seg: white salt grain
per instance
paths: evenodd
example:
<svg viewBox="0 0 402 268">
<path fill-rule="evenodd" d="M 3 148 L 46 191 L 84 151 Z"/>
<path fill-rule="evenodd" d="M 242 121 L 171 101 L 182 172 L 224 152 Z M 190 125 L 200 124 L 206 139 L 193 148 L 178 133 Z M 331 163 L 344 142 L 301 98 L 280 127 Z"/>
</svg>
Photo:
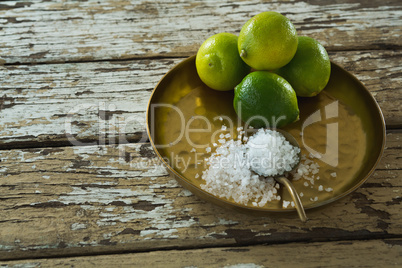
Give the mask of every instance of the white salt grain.
<svg viewBox="0 0 402 268">
<path fill-rule="evenodd" d="M 225 125 L 222 125 L 221 130 L 225 131 L 227 128 Z"/>
<path fill-rule="evenodd" d="M 323 186 L 321 184 L 318 188 L 318 191 L 323 191 Z"/>
<path fill-rule="evenodd" d="M 337 173 L 335 172 L 331 173 L 330 175 L 335 178 L 337 175 Z"/>
<path fill-rule="evenodd" d="M 211 147 L 207 147 L 206 150 L 207 153 L 210 153 L 211 151 Z"/>
<path fill-rule="evenodd" d="M 192 148 L 190 152 L 196 152 L 196 149 L 194 148 Z"/>
</svg>

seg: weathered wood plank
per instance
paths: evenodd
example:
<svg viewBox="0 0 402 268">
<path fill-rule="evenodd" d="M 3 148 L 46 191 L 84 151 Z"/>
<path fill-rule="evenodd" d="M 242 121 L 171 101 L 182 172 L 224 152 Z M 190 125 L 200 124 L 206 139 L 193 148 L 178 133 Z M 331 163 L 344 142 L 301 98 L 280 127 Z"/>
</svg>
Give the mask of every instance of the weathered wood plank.
<svg viewBox="0 0 402 268">
<path fill-rule="evenodd" d="M 3 268 L 19 267 L 23 268 L 67 266 L 76 267 L 173 267 L 241 267 L 245 268 L 276 267 L 300 267 L 308 263 L 308 267 L 400 267 L 402 263 L 402 241 L 398 239 L 391 239 L 387 240 L 351 241 L 303 243 L 292 243 L 281 245 L 261 245 L 245 247 L 230 247 L 187 250 L 180 250 L 158 251 L 144 253 L 109 255 L 47 259 L 8 261 L 0 262 Z"/>
<path fill-rule="evenodd" d="M 402 60 L 402 54 L 398 51 L 386 51 L 377 53 L 377 51 L 361 51 L 356 53 L 344 52 L 330 53 L 330 58 L 344 68 L 349 71 L 361 81 L 370 91 L 373 95 L 383 111 L 387 127 L 390 128 L 402 128 L 402 86 L 402 69 L 400 64 L 389 64 L 395 60 L 401 62 Z M 384 92 L 389 92 L 385 94 Z"/>
<path fill-rule="evenodd" d="M 134 0 L 128 1 L 68 1 L 56 2 L 43 0 L 30 2 L 6 1 L 0 7 L 0 28 L 2 32 L 0 39 L 0 59 L 8 64 L 15 63 L 80 61 L 107 59 L 122 59 L 161 56 L 188 56 L 195 53 L 202 42 L 212 34 L 220 32 L 238 33 L 245 22 L 254 15 L 262 11 L 271 10 L 283 13 L 294 23 L 300 35 L 306 35 L 319 39 L 329 50 L 374 49 L 401 48 L 402 10 L 401 4 L 399 0 L 381 1 L 299 1 L 295 0 L 289 1 L 210 1 L 206 0 L 193 3 L 186 1 L 151 1 L 139 2 Z"/>
<path fill-rule="evenodd" d="M 137 144 L 30 149 L 18 149 L 0 152 L 1 167 L 0 172 L 0 259 L 55 256 L 74 254 L 87 254 L 179 248 L 195 248 L 208 246 L 245 245 L 260 243 L 283 243 L 299 241 L 318 241 L 401 237 L 402 233 L 401 193 L 402 189 L 401 150 L 402 131 L 388 132 L 387 148 L 381 163 L 370 179 L 354 193 L 326 207 L 308 211 L 309 222 L 302 224 L 295 214 L 276 214 L 269 217 L 254 217 L 221 208 L 201 200 L 179 186 L 167 173 L 155 156 L 149 144 Z"/>
<path fill-rule="evenodd" d="M 138 60 L 130 61 L 81 63 L 59 64 L 4 66 L 0 74 L 2 82 L 0 86 L 0 148 L 6 148 L 26 146 L 63 145 L 70 145 L 65 133 L 71 133 L 75 139 L 82 140 L 89 144 L 93 142 L 107 143 L 116 139 L 127 140 L 137 140 L 144 139 L 146 107 L 153 88 L 166 72 L 183 59 L 173 59 Z M 401 95 L 402 71 L 401 61 L 402 53 L 398 51 L 351 51 L 349 52 L 334 52 L 330 54 L 331 59 L 353 73 L 365 84 L 375 97 L 383 111 L 388 128 L 402 127 Z"/>
<path fill-rule="evenodd" d="M 32 66 L 4 66 L 2 74 L 3 78 L 0 90 L 0 121 L 1 143 L 8 143 L 23 144 L 27 142 L 67 142 L 66 134 L 70 132 L 76 139 L 85 140 L 95 140 L 113 138 L 122 134 L 128 134 L 127 139 L 134 137 L 136 140 L 145 131 L 145 113 L 148 101 L 153 88 L 161 77 L 175 64 L 182 59 L 163 59 L 161 60 L 143 60 L 123 62 L 72 64 L 36 65 Z"/>
</svg>

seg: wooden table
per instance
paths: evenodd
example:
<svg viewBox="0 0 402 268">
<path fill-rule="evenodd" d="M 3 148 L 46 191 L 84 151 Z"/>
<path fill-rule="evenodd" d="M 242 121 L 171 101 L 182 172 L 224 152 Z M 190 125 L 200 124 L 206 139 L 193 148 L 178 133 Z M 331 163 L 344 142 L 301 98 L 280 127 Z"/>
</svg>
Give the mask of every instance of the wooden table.
<svg viewBox="0 0 402 268">
<path fill-rule="evenodd" d="M 402 4 L 400 0 L 302 1 L 169 1 L 41 1 L 34 2 L 6 1 L 0 3 L 0 193 L 0 267 L 52 267 L 59 265 L 74 267 L 96 266 L 101 267 L 129 266 L 162 267 L 296 267 L 343 266 L 385 267 L 402 265 L 402 221 L 401 212 L 402 178 L 401 145 L 402 129 L 401 92 Z M 241 26 L 252 16 L 264 10 L 274 10 L 286 15 L 294 24 L 299 34 L 316 38 L 326 47 L 332 61 L 344 67 L 366 85 L 381 107 L 387 124 L 387 144 L 382 160 L 373 175 L 355 192 L 328 206 L 308 211 L 309 221 L 301 224 L 296 213 L 269 217 L 254 217 L 227 210 L 199 199 L 177 184 L 161 165 L 147 139 L 145 127 L 145 111 L 152 90 L 165 73 L 185 58 L 195 54 L 200 45 L 207 37 L 219 32 L 239 33 Z"/>
</svg>

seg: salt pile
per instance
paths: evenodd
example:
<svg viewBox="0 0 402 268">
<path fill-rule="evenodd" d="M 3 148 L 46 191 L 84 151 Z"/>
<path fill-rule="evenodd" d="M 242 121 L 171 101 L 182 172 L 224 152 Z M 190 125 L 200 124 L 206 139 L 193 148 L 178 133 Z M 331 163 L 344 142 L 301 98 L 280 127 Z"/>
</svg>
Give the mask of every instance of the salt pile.
<svg viewBox="0 0 402 268">
<path fill-rule="evenodd" d="M 298 156 L 300 149 L 291 145 L 279 132 L 260 129 L 254 136 L 250 137 L 247 143 L 243 144 L 241 140 L 248 140 L 241 136 L 245 132 L 240 130 L 240 135 L 236 141 L 232 139 L 227 141 L 221 138 L 219 141 L 221 144 L 207 161 L 208 169 L 203 172 L 202 178 L 206 183 L 201 185 L 201 188 L 208 192 L 217 196 L 229 199 L 233 198 L 234 202 L 246 205 L 251 201 L 253 205 L 263 207 L 268 201 L 279 200 L 281 197 L 276 193 L 279 186 L 272 177 L 264 178 L 257 175 L 250 170 L 252 170 L 263 176 L 273 176 L 291 170 L 295 164 L 299 161 Z"/>
<path fill-rule="evenodd" d="M 262 207 L 271 201 L 282 199 L 278 193 L 279 185 L 272 176 L 286 172 L 293 168 L 294 163 L 298 163 L 299 148 L 291 146 L 279 132 L 260 129 L 254 136 L 248 137 L 244 136 L 245 132 L 240 126 L 237 130 L 239 134 L 236 140 L 232 139 L 226 141 L 226 138 L 231 137 L 228 134 L 219 136 L 219 145 L 213 142 L 213 147 L 205 148 L 208 153 L 215 149 L 210 158 L 206 159 L 206 163 L 208 167 L 203 173 L 201 177 L 205 183 L 201 185 L 201 188 L 210 193 L 221 198 L 232 199 L 237 203 L 247 205 L 251 202 L 252 206 L 256 206 Z M 307 188 L 317 188 L 317 192 L 333 192 L 333 188 L 324 186 L 319 184 L 317 186 L 313 185 L 320 180 L 319 173 L 319 164 L 313 160 L 321 157 L 310 154 L 309 156 L 303 155 L 297 168 L 289 173 L 292 175 L 293 182 L 302 179 L 305 181 L 302 185 Z M 294 207 L 294 202 L 283 200 L 282 205 L 285 209 L 289 206 Z M 318 196 L 309 198 L 313 202 L 318 202 Z M 330 174 L 332 178 L 336 178 L 336 171 Z M 304 196 L 303 192 L 299 192 L 300 197 Z M 223 132 L 228 128 L 222 127 Z M 264 177 L 257 175 L 261 173 Z M 197 173 L 196 178 L 200 177 Z M 281 161 L 272 161 L 281 159 Z"/>
<path fill-rule="evenodd" d="M 294 166 L 298 163 L 300 150 L 299 148 L 292 145 L 288 142 L 282 134 L 276 131 L 260 129 L 255 135 L 250 137 L 246 145 L 251 165 L 251 169 L 258 174 L 262 176 L 272 176 L 281 175 L 292 170 Z"/>
</svg>

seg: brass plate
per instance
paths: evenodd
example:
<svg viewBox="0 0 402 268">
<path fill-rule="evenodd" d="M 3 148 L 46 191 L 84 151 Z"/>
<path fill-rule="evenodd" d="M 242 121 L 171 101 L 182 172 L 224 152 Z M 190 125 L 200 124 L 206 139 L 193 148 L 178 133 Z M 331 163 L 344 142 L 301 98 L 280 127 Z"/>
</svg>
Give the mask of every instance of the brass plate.
<svg viewBox="0 0 402 268">
<path fill-rule="evenodd" d="M 297 139 L 303 154 L 320 153 L 322 158 L 313 160 L 321 166 L 317 175 L 321 178 L 315 181 L 314 185 L 305 186 L 305 179 L 292 181 L 299 193 L 303 193 L 301 200 L 306 210 L 330 203 L 351 193 L 364 183 L 374 170 L 382 155 L 385 143 L 385 122 L 380 108 L 370 93 L 355 77 L 336 64 L 331 63 L 331 76 L 328 85 L 318 96 L 310 98 L 298 98 L 300 113 L 300 120 L 283 128 Z M 233 109 L 233 91 L 221 92 L 210 89 L 199 79 L 195 66 L 195 55 L 178 64 L 164 76 L 155 88 L 149 102 L 147 112 L 147 129 L 150 140 L 157 154 L 178 182 L 198 196 L 225 207 L 253 213 L 294 211 L 295 207 L 282 208 L 282 201 L 270 202 L 263 207 L 255 207 L 250 203 L 246 205 L 237 204 L 232 200 L 216 197 L 202 190 L 200 186 L 203 182 L 201 178 L 202 171 L 206 169 L 204 159 L 210 155 L 204 148 L 212 147 L 212 142 L 218 143 L 220 132 L 229 133 L 236 138 L 238 126 L 243 126 Z M 292 200 L 282 186 L 280 192 L 283 200 Z M 227 125 L 228 131 L 220 131 L 222 124 Z M 321 184 L 323 189 L 332 187 L 333 191 L 318 190 Z M 195 153 L 193 147 L 197 148 Z"/>
</svg>

